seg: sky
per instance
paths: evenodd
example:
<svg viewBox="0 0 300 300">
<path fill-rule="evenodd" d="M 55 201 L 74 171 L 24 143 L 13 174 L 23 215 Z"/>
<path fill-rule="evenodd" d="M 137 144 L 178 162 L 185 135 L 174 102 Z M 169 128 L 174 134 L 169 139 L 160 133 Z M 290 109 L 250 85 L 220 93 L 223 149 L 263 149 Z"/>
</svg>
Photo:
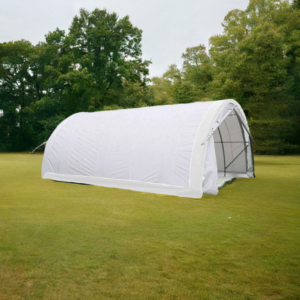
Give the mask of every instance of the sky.
<svg viewBox="0 0 300 300">
<path fill-rule="evenodd" d="M 214 35 L 223 33 L 221 23 L 228 12 L 234 9 L 245 10 L 250 0 L 8 0 L 0 0 L 1 5 L 0 14 L 0 42 L 6 42 L 14 40 L 25 39 L 36 45 L 39 41 L 44 41 L 45 34 L 58 28 L 68 31 L 74 16 L 79 13 L 80 7 L 91 11 L 97 8 L 101 9 L 105 8 L 110 12 L 116 12 L 120 18 L 129 15 L 133 25 L 143 30 L 142 49 L 144 59 L 153 61 L 149 68 L 151 77 L 162 75 L 170 64 L 177 64 L 180 68 L 182 64 L 181 56 L 187 47 L 191 47 L 203 44 L 209 48 L 209 38 Z"/>
</svg>

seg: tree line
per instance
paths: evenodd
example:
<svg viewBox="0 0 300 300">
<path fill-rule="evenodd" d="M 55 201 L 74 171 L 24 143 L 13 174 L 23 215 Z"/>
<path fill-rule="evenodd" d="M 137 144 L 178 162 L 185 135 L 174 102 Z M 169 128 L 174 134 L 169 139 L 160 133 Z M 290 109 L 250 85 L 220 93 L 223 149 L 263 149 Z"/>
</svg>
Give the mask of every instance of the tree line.
<svg viewBox="0 0 300 300">
<path fill-rule="evenodd" d="M 24 40 L 0 44 L 0 107 L 3 111 L 3 115 L 0 119 L 0 150 L 5 151 L 26 150 L 48 139 L 55 128 L 60 122 L 72 114 L 82 111 L 93 111 L 201 101 L 211 101 L 230 98 L 238 101 L 246 113 L 250 127 L 257 144 L 255 151 L 259 153 L 300 153 L 300 1 L 250 0 L 246 11 L 234 10 L 229 12 L 222 23 L 223 33 L 210 38 L 210 47 L 208 51 L 203 45 L 188 48 L 182 55 L 183 61 L 182 68 L 172 64 L 162 76 L 149 79 L 149 69 L 150 61 L 142 60 L 141 42 L 142 38 L 142 31 L 132 25 L 128 17 L 120 18 L 114 13 L 96 9 L 92 13 L 81 8 L 79 16 L 75 16 L 68 33 L 58 29 L 47 34 L 44 42 L 34 45 Z"/>
<path fill-rule="evenodd" d="M 142 60 L 141 42 L 142 36 L 142 31 L 132 25 L 128 16 L 120 19 L 116 13 L 109 13 L 105 10 L 95 9 L 92 13 L 81 8 L 79 16 L 75 16 L 67 34 L 62 30 L 57 29 L 45 35 L 45 42 L 41 42 L 34 46 L 30 42 L 23 40 L 0 44 L 0 107 L 4 114 L 0 119 L 0 140 L 3 150 L 25 150 L 47 140 L 58 124 L 72 114 L 83 111 L 89 112 L 120 107 L 124 108 L 137 106 L 152 105 L 153 98 L 146 86 L 147 80 L 149 61 Z"/>
</svg>

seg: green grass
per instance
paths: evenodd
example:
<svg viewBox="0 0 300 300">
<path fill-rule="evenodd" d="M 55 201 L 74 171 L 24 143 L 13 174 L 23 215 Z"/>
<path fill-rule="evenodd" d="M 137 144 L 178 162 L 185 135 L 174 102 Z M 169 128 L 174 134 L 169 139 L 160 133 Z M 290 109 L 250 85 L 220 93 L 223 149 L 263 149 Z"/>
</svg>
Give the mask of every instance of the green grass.
<svg viewBox="0 0 300 300">
<path fill-rule="evenodd" d="M 41 169 L 42 155 L 16 154 L 0 154 L 0 299 L 187 299 L 300 299 L 300 156 L 255 156 L 257 179 L 240 179 L 220 190 L 217 196 L 205 196 L 201 199 L 181 198 L 92 186 L 64 183 L 41 179 Z"/>
</svg>

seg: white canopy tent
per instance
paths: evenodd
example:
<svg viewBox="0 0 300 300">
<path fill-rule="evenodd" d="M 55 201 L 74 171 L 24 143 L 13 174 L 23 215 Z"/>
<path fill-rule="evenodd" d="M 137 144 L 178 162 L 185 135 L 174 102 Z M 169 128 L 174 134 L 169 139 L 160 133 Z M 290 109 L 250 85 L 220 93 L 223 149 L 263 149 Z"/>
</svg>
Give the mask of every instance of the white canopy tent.
<svg viewBox="0 0 300 300">
<path fill-rule="evenodd" d="M 71 116 L 61 123 L 54 131 L 47 143 L 42 166 L 42 177 L 60 181 L 89 184 L 185 197 L 201 198 L 203 193 L 218 194 L 218 188 L 228 181 L 238 177 L 250 178 L 254 176 L 254 167 L 251 138 L 246 118 L 240 105 L 234 99 L 217 101 L 170 105 L 88 113 L 78 113 Z"/>
</svg>

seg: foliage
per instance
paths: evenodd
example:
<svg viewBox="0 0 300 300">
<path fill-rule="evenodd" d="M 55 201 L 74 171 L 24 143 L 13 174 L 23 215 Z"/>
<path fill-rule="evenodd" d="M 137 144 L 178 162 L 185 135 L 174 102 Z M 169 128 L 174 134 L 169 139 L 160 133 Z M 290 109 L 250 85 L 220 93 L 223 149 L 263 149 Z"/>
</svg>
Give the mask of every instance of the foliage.
<svg viewBox="0 0 300 300">
<path fill-rule="evenodd" d="M 298 0 L 291 5 L 288 1 L 262 0 L 251 0 L 248 7 L 245 11 L 237 10 L 230 11 L 224 19 L 222 25 L 224 29 L 223 34 L 210 37 L 209 55 L 203 45 L 186 49 L 182 56 L 184 60 L 182 70 L 177 72 L 180 76 L 180 80 L 170 82 L 172 86 L 173 103 L 182 103 L 233 98 L 241 104 L 246 113 L 254 137 L 258 145 L 255 150 L 262 153 L 291 153 L 300 151 L 300 33 L 300 11 L 297 7 Z M 164 74 L 160 80 L 166 80 Z M 154 86 L 159 79 L 155 79 Z M 166 73 L 170 73 L 170 68 Z"/>
<path fill-rule="evenodd" d="M 0 44 L 0 107 L 4 112 L 4 116 L 0 118 L 0 144 L 5 146 L 6 150 L 23 150 L 34 146 L 48 139 L 55 127 L 68 116 L 81 111 L 97 111 L 116 105 L 124 108 L 141 106 L 154 104 L 153 94 L 147 86 L 147 80 L 149 61 L 143 61 L 141 47 L 142 31 L 131 24 L 128 16 L 120 18 L 114 13 L 109 13 L 105 10 L 95 9 L 92 13 L 81 8 L 79 16 L 75 16 L 67 34 L 62 30 L 57 29 L 45 35 L 45 42 L 41 42 L 35 46 L 24 40 Z"/>
<path fill-rule="evenodd" d="M 245 11 L 234 10 L 225 17 L 223 25 L 224 35 L 212 37 L 210 41 L 211 45 L 210 53 L 216 63 L 216 75 L 210 86 L 211 94 L 215 99 L 230 98 L 235 98 L 241 103 L 249 118 L 252 131 L 258 145 L 255 151 L 274 153 L 283 153 L 299 151 L 299 147 L 293 147 L 289 144 L 299 144 L 300 140 L 296 138 L 300 133 L 297 119 L 299 115 L 300 101 L 299 94 L 293 93 L 293 89 L 298 89 L 295 85 L 295 76 L 299 76 L 298 72 L 292 73 L 294 68 L 297 68 L 297 63 L 289 49 L 292 45 L 289 37 L 293 27 L 296 23 L 290 25 L 292 17 L 300 16 L 287 2 L 252 0 Z M 295 35 L 300 34 L 299 28 L 295 27 Z M 296 85 L 300 86 L 299 81 Z"/>
<path fill-rule="evenodd" d="M 97 9 L 91 12 L 81 9 L 79 15 L 75 16 L 67 34 L 58 28 L 45 36 L 45 41 L 34 46 L 24 40 L 0 44 L 0 107 L 4 112 L 4 116 L 0 117 L 0 150 L 22 150 L 27 149 L 47 140 L 53 130 L 62 120 L 75 113 L 82 111 L 97 111 L 105 109 L 114 109 L 234 98 L 241 104 L 248 118 L 252 133 L 257 143 L 255 151 L 262 153 L 292 153 L 300 151 L 300 13 L 299 0 L 294 0 L 291 4 L 286 0 L 251 0 L 245 11 L 234 9 L 226 15 L 222 24 L 224 33 L 210 37 L 210 48 L 208 53 L 203 45 L 188 48 L 182 55 L 183 63 L 182 68 L 171 64 L 162 76 L 152 78 L 151 85 L 147 77 L 150 61 L 142 60 L 141 41 L 143 32 L 131 24 L 128 16 L 120 19 L 116 14 Z"/>
<path fill-rule="evenodd" d="M 69 35 L 67 39 L 73 49 L 72 54 L 72 65 L 77 68 L 73 72 L 78 73 L 77 71 L 85 70 L 87 74 L 91 77 L 89 81 L 92 89 L 92 100 L 90 110 L 97 110 L 110 103 L 110 98 L 105 98 L 111 89 L 118 90 L 122 88 L 124 80 L 135 83 L 136 82 L 142 83 L 148 72 L 149 61 L 142 61 L 141 56 L 142 52 L 141 47 L 142 31 L 132 25 L 127 16 L 119 20 L 115 13 L 109 14 L 104 10 L 95 9 L 92 14 L 81 8 L 79 17 L 75 17 L 71 26 Z M 81 79 L 73 78 L 71 73 L 71 78 L 74 82 L 78 83 Z M 64 80 L 70 82 L 67 76 Z"/>
<path fill-rule="evenodd" d="M 173 103 L 174 98 L 173 91 L 173 86 L 171 81 L 167 80 L 166 80 L 162 77 L 153 77 L 151 80 L 153 84 L 151 87 L 151 89 L 154 95 L 155 103 L 158 105 L 169 104 Z"/>
<path fill-rule="evenodd" d="M 30 106 L 34 98 L 34 79 L 30 73 L 30 57 L 33 51 L 32 45 L 26 41 L 23 40 L 19 41 L 0 44 L 0 106 L 5 115 L 0 118 L 0 143 L 5 143 L 7 148 L 21 149 L 27 146 L 31 139 L 32 126 L 29 121 L 30 117 Z"/>
<path fill-rule="evenodd" d="M 152 78 L 153 85 L 152 87 L 155 92 L 155 98 L 158 103 L 164 102 L 165 103 L 188 103 L 198 101 L 203 98 L 205 98 L 206 91 L 209 83 L 212 79 L 212 75 L 213 67 L 211 58 L 207 54 L 203 45 L 200 45 L 195 47 L 187 48 L 185 53 L 183 53 L 182 58 L 184 59 L 182 71 L 175 65 L 170 65 L 161 78 L 158 77 Z"/>
</svg>

